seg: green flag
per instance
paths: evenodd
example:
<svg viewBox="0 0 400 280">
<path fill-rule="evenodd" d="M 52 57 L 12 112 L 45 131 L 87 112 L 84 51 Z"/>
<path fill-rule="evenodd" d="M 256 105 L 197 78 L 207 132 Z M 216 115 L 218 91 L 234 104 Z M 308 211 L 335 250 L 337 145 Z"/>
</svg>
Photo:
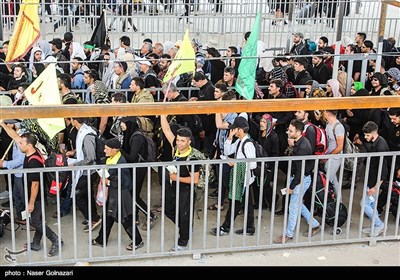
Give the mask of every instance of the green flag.
<svg viewBox="0 0 400 280">
<path fill-rule="evenodd" d="M 246 99 L 249 100 L 253 99 L 254 94 L 256 71 L 257 64 L 258 58 L 245 58 L 248 57 L 257 57 L 257 46 L 259 34 L 261 15 L 262 14 L 258 13 L 252 28 L 251 33 L 248 39 L 242 52 L 242 59 L 238 69 L 239 75 L 235 85 L 235 88 L 238 93 Z"/>
</svg>

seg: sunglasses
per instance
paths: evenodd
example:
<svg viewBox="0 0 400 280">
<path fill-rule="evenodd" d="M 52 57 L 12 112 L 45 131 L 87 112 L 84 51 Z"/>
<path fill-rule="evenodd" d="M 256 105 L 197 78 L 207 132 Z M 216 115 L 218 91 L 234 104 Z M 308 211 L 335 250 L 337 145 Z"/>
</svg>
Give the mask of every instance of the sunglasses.
<svg viewBox="0 0 400 280">
<path fill-rule="evenodd" d="M 372 78 L 372 81 L 380 81 L 376 78 Z"/>
</svg>

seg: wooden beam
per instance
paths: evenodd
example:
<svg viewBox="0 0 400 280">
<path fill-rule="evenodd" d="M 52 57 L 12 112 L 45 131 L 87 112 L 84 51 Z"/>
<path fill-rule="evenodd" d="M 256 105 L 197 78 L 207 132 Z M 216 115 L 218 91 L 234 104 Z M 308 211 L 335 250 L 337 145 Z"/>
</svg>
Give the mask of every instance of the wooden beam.
<svg viewBox="0 0 400 280">
<path fill-rule="evenodd" d="M 382 5 L 383 3 L 397 7 L 400 7 L 400 2 L 398 1 L 382 0 Z"/>
<path fill-rule="evenodd" d="M 387 1 L 382 1 L 381 12 L 379 23 L 378 39 L 378 43 L 383 41 L 384 37 L 386 21 L 388 5 Z"/>
<path fill-rule="evenodd" d="M 121 116 L 148 116 L 164 114 L 206 114 L 236 112 L 273 112 L 286 111 L 309 110 L 340 109 L 382 108 L 395 107 L 400 107 L 400 96 L 381 96 L 377 97 L 355 97 L 333 98 L 306 98 L 270 100 L 210 101 L 182 102 L 155 103 L 125 104 L 107 104 L 99 105 L 95 104 L 85 105 L 65 105 L 43 106 L 24 106 L 0 107 L 0 118 L 7 119 L 44 118 L 73 117 Z"/>
</svg>

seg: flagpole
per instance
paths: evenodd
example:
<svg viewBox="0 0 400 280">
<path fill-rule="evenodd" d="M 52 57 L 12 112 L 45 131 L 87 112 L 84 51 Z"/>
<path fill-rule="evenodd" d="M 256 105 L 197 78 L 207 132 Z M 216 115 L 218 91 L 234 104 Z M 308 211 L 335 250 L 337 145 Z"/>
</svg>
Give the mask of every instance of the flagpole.
<svg viewBox="0 0 400 280">
<path fill-rule="evenodd" d="M 172 84 L 172 80 L 175 78 L 175 74 L 179 67 L 176 67 L 171 75 L 171 77 L 168 83 L 168 85 L 164 98 L 163 102 L 166 102 L 167 96 L 169 92 L 171 84 Z"/>
<path fill-rule="evenodd" d="M 14 140 L 12 140 L 9 145 L 2 158 L 0 159 L 3 161 L 8 153 L 13 144 Z"/>
<path fill-rule="evenodd" d="M 106 9 L 103 9 L 104 20 L 105 28 L 106 33 L 105 42 L 102 43 L 105 44 L 107 43 L 108 33 L 107 23 L 107 19 L 106 14 L 107 16 Z M 102 47 L 101 45 L 100 47 Z"/>
</svg>

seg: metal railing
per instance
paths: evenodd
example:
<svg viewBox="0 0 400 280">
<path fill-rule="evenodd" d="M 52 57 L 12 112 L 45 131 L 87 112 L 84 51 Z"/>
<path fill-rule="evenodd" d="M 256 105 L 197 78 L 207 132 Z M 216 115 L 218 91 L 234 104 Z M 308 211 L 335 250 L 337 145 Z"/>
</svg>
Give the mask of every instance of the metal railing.
<svg viewBox="0 0 400 280">
<path fill-rule="evenodd" d="M 399 239 L 399 221 L 400 211 L 390 213 L 392 198 L 392 187 L 395 180 L 394 164 L 400 152 L 387 152 L 344 155 L 266 158 L 256 158 L 263 164 L 275 164 L 271 174 L 272 188 L 270 210 L 262 209 L 265 188 L 255 185 L 249 187 L 247 181 L 243 201 L 244 217 L 226 217 L 226 211 L 211 211 L 208 207 L 215 202 L 207 198 L 211 192 L 210 187 L 208 165 L 213 164 L 216 170 L 220 171 L 215 185 L 219 192 L 219 200 L 222 192 L 222 167 L 228 162 L 235 162 L 232 173 L 236 175 L 238 162 L 251 162 L 255 159 L 167 162 L 113 165 L 113 169 L 118 169 L 118 200 L 121 201 L 121 169 L 126 168 L 133 170 L 132 193 L 136 194 L 135 178 L 138 168 L 145 168 L 147 176 L 142 196 L 147 205 L 147 211 L 151 211 L 154 204 L 161 204 L 162 212 L 158 214 L 159 220 L 151 229 L 149 216 L 144 218 L 140 217 L 141 223 L 148 225 L 146 230 L 139 230 L 145 244 L 143 249 L 128 251 L 124 248 L 130 241 L 122 230 L 121 222 L 117 223 L 110 235 L 108 244 L 101 248 L 92 244 L 92 240 L 98 236 L 97 230 L 82 231 L 80 224 L 84 218 L 76 206 L 76 198 L 72 195 L 72 215 L 60 216 L 60 205 L 63 199 L 58 191 L 56 196 L 48 197 L 49 204 L 45 204 L 45 197 L 48 190 L 44 179 L 48 171 L 72 171 L 72 185 L 75 185 L 74 173 L 81 169 L 87 174 L 94 170 L 102 171 L 110 166 L 94 166 L 13 170 L 1 170 L 0 174 L 6 174 L 10 185 L 10 210 L 13 206 L 11 175 L 22 171 L 25 184 L 25 193 L 27 193 L 27 174 L 40 171 L 40 181 L 42 213 L 48 224 L 64 242 L 58 256 L 51 258 L 47 256 L 47 250 L 51 245 L 43 234 L 42 250 L 35 252 L 28 250 L 26 255 L 16 253 L 24 243 L 30 243 L 32 233 L 29 219 L 26 226 L 17 226 L 12 221 L 0 242 L 1 265 L 43 265 L 70 264 L 79 261 L 100 261 L 169 256 L 176 254 L 187 254 L 267 249 L 289 247 L 304 247 L 334 244 L 342 244 L 362 242 L 372 242 Z M 297 225 L 292 239 L 283 244 L 277 244 L 273 242 L 279 235 L 285 235 L 288 217 L 289 197 L 283 199 L 279 196 L 281 188 L 288 190 L 292 164 L 296 160 L 302 160 L 302 175 L 305 171 L 304 164 L 307 160 L 314 161 L 313 181 L 309 189 L 311 200 L 311 216 L 319 221 L 322 230 L 317 235 L 311 236 L 312 227 L 300 219 L 301 206 L 297 214 Z M 387 160 L 391 166 L 386 199 L 386 207 L 380 216 L 385 225 L 382 235 L 371 237 L 364 235 L 362 229 L 372 227 L 363 215 L 369 169 L 372 156 L 379 159 L 378 177 L 382 171 L 383 161 Z M 327 191 L 323 196 L 323 207 L 315 203 L 317 198 L 316 193 L 322 187 L 317 185 L 317 168 L 321 159 L 340 159 L 339 182 L 342 186 L 344 172 L 348 172 L 350 185 L 350 190 L 340 189 L 332 203 Z M 171 165 L 179 166 L 186 165 L 188 169 L 193 171 L 195 167 L 202 165 L 206 171 L 206 189 L 199 189 L 192 183 L 188 186 L 173 188 L 168 185 L 168 174 L 166 167 Z M 181 192 L 177 190 L 186 187 L 189 194 L 187 201 L 190 205 L 187 229 L 189 233 L 189 241 L 184 251 L 170 252 L 171 246 L 176 246 L 179 235 L 179 204 Z M 259 199 L 254 201 L 258 209 L 254 211 L 254 232 L 250 235 L 235 235 L 234 230 L 242 229 L 246 232 L 248 205 L 253 199 L 254 188 L 259 188 Z M 209 234 L 212 228 L 219 228 L 225 219 L 230 219 L 231 223 L 230 231 L 226 236 Z M 338 226 L 339 206 L 341 202 L 346 206 L 348 213 L 343 226 Z M 356 163 L 352 170 L 344 171 L 344 160 L 349 157 L 355 157 Z M 334 222 L 327 220 L 327 205 L 335 204 L 335 215 Z M 173 223 L 165 217 L 165 213 L 171 218 L 170 206 L 172 202 L 177 223 Z M 284 163 L 288 165 L 288 176 L 279 171 L 278 166 Z M 364 174 L 356 170 L 357 161 L 365 162 Z M 88 180 L 87 187 L 89 192 L 95 192 L 94 183 Z M 133 206 L 131 219 L 134 225 L 137 208 Z M 98 207 L 98 212 L 105 216 L 107 212 L 105 207 Z M 274 211 L 285 208 L 284 215 L 276 216 Z M 259 181 L 263 183 L 267 175 L 263 170 Z M 241 189 L 233 183 L 233 195 Z M 171 200 L 167 195 L 175 192 L 176 198 Z M 50 216 L 55 210 L 58 214 L 56 220 Z M 15 214 L 11 211 L 11 221 L 15 220 Z M 132 241 L 137 236 L 132 229 Z M 249 165 L 246 165 L 246 173 L 250 174 Z M 135 206 L 136 198 L 133 194 L 132 202 Z M 104 218 L 101 225 L 105 227 L 106 223 Z M 5 248 L 12 253 L 4 254 Z M 120 210 L 117 221 L 121 221 Z M 377 211 L 376 203 L 372 213 Z M 100 187 L 106 188 L 104 181 Z M 159 176 L 152 170 L 158 170 Z M 89 206 L 89 218 L 92 213 Z M 89 205 L 93 197 L 89 197 Z M 229 204 L 224 204 L 225 210 Z M 29 199 L 25 196 L 26 204 Z"/>
</svg>

